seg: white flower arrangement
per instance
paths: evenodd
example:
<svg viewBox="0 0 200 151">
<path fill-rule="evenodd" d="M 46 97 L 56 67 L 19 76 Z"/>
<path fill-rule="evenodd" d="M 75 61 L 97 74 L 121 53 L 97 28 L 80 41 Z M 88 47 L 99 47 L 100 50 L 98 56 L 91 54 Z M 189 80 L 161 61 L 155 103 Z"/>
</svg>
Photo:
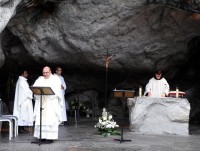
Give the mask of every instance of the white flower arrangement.
<svg viewBox="0 0 200 151">
<path fill-rule="evenodd" d="M 93 127 L 98 128 L 99 132 L 100 130 L 101 135 L 107 136 L 110 135 L 117 135 L 121 134 L 116 130 L 117 126 L 118 128 L 119 126 L 113 119 L 112 115 L 108 112 L 107 112 L 105 108 L 103 108 L 102 116 L 98 118 L 100 119 L 99 120 L 98 123 Z"/>
</svg>

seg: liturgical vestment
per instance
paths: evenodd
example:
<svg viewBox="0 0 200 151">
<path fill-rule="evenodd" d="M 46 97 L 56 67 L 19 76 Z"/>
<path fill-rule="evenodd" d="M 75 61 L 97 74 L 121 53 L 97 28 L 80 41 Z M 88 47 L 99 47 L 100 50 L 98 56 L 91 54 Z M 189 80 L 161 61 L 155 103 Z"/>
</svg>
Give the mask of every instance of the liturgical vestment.
<svg viewBox="0 0 200 151">
<path fill-rule="evenodd" d="M 61 83 L 61 85 L 65 88 L 61 89 L 60 87 L 60 90 L 62 94 L 62 99 L 61 100 L 64 106 L 64 108 L 63 106 L 61 113 L 62 111 L 62 121 L 67 121 L 66 108 L 66 104 L 69 104 L 65 102 L 65 96 L 66 84 L 63 77 L 59 75 L 55 74 L 54 75 L 56 76 L 60 79 Z"/>
<path fill-rule="evenodd" d="M 61 112 L 63 107 L 63 104 L 61 100 L 62 96 L 60 89 L 61 83 L 59 79 L 55 76 L 51 74 L 49 78 L 47 79 L 46 79 L 42 76 L 39 77 L 35 82 L 33 86 L 48 87 L 49 87 L 54 91 L 55 95 L 42 95 L 42 109 L 43 107 L 42 114 L 42 133 L 41 138 L 44 139 L 50 139 L 55 140 L 53 139 L 58 139 L 58 127 L 62 120 L 62 116 Z M 35 126 L 34 137 L 40 138 L 40 96 L 38 95 L 34 95 L 35 97 L 35 101 L 34 116 Z"/>
<path fill-rule="evenodd" d="M 159 80 L 158 80 L 153 77 L 154 78 L 151 78 L 146 86 L 146 89 L 144 95 L 146 95 L 146 93 L 151 92 L 152 96 L 150 97 L 161 97 L 164 93 L 168 95 L 169 91 L 169 85 L 166 80 L 167 79 L 163 78 Z"/>
<path fill-rule="evenodd" d="M 29 85 L 27 81 L 27 79 L 22 76 L 19 76 L 19 78 L 16 84 L 15 93 L 14 104 L 13 115 L 18 117 L 18 125 L 21 126 L 33 126 L 33 111 L 32 96 L 33 96 L 32 92 L 29 87 Z"/>
</svg>

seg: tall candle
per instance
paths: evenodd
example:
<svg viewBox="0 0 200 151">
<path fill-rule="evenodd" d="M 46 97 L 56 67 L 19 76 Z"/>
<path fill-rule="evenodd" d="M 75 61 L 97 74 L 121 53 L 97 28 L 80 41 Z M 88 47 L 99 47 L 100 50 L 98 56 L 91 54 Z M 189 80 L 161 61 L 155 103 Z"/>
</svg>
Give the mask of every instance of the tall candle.
<svg viewBox="0 0 200 151">
<path fill-rule="evenodd" d="M 180 88 L 176 87 L 176 98 L 180 97 L 179 96 L 179 89 Z"/>
<path fill-rule="evenodd" d="M 139 86 L 139 97 L 143 96 L 142 95 L 142 88 L 143 87 Z"/>
</svg>

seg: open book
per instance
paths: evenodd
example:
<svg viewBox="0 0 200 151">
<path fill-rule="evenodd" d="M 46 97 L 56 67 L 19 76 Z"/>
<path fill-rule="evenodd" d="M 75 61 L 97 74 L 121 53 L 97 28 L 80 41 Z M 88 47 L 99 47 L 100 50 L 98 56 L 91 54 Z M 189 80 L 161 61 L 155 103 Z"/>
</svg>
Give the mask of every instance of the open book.
<svg viewBox="0 0 200 151">
<path fill-rule="evenodd" d="M 31 91 L 32 89 L 33 94 L 40 95 L 55 95 L 55 94 L 51 88 L 49 87 L 40 87 L 30 86 Z"/>
<path fill-rule="evenodd" d="M 170 91 L 168 95 L 170 97 L 176 97 L 176 91 Z M 178 96 L 180 97 L 184 97 L 185 93 L 186 92 L 178 91 Z"/>
</svg>

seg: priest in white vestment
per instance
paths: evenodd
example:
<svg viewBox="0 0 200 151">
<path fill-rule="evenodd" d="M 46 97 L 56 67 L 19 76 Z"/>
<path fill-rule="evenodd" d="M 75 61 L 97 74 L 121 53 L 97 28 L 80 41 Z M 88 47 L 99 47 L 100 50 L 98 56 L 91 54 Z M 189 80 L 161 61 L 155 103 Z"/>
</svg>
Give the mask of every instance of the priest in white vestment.
<svg viewBox="0 0 200 151">
<path fill-rule="evenodd" d="M 15 95 L 14 102 L 13 115 L 18 117 L 19 133 L 28 133 L 28 131 L 24 129 L 24 126 L 33 126 L 33 111 L 32 96 L 33 96 L 32 92 L 29 87 L 29 85 L 27 81 L 28 74 L 26 70 L 22 70 L 19 77 L 17 82 L 16 84 Z"/>
<path fill-rule="evenodd" d="M 42 133 L 41 135 L 42 141 L 46 141 L 46 143 L 52 143 L 54 139 L 58 139 L 58 127 L 59 125 L 62 121 L 62 116 L 61 112 L 63 107 L 64 107 L 62 101 L 61 102 L 62 96 L 60 89 L 61 83 L 59 79 L 55 76 L 51 74 L 51 69 L 48 67 L 44 67 L 43 70 L 43 76 L 40 76 L 35 82 L 33 86 L 45 87 L 49 87 L 54 91 L 55 95 L 43 95 L 42 98 L 42 109 L 43 107 L 42 114 Z M 34 95 L 35 97 L 35 103 L 34 114 L 35 126 L 34 137 L 40 138 L 40 96 L 38 95 Z"/>
<path fill-rule="evenodd" d="M 161 70 L 157 70 L 155 73 L 155 76 L 149 80 L 148 84 L 146 86 L 144 95 L 148 95 L 150 97 L 164 97 L 168 96 L 169 92 L 169 85 L 165 78 L 163 77 L 162 76 L 162 72 Z"/>
<path fill-rule="evenodd" d="M 65 100 L 65 96 L 66 84 L 64 78 L 61 76 L 62 72 L 62 68 L 61 67 L 57 67 L 56 69 L 56 73 L 54 75 L 58 77 L 60 79 L 61 83 L 60 90 L 62 94 L 62 100 L 61 100 L 64 106 L 64 108 L 63 106 L 61 113 L 62 111 L 62 122 L 67 121 L 66 108 L 68 108 L 68 104 Z"/>
</svg>

